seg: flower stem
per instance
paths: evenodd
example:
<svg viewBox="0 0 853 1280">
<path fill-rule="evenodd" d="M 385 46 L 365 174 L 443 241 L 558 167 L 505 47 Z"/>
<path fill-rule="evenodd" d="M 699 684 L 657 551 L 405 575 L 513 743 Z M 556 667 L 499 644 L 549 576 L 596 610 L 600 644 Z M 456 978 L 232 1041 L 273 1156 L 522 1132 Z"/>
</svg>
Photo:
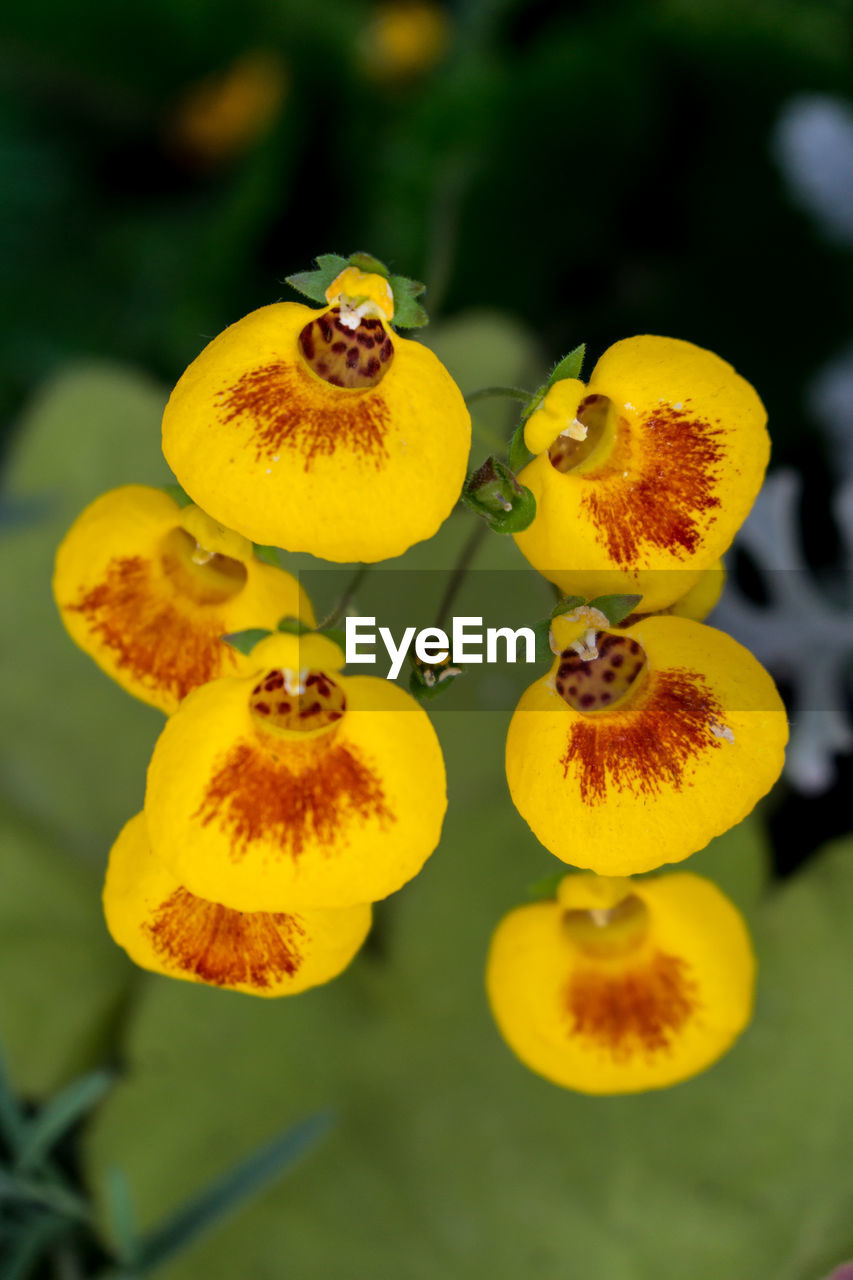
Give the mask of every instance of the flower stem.
<svg viewBox="0 0 853 1280">
<path fill-rule="evenodd" d="M 362 563 L 355 571 L 337 602 L 329 614 L 318 624 L 317 629 L 320 630 L 334 625 L 344 614 L 353 597 L 369 571 L 370 566 Z"/>
<path fill-rule="evenodd" d="M 442 627 L 450 612 L 453 602 L 472 563 L 489 530 L 485 522 L 479 519 L 463 546 L 453 569 L 436 617 L 436 627 Z"/>
</svg>

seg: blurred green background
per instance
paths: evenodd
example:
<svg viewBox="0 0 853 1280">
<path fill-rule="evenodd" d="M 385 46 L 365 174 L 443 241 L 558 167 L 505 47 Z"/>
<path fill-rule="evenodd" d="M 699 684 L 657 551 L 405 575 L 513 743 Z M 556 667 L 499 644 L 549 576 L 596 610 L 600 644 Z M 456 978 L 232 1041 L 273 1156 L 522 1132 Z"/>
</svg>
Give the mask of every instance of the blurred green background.
<svg viewBox="0 0 853 1280">
<path fill-rule="evenodd" d="M 434 711 L 447 756 L 451 802 L 443 843 L 419 879 L 377 910 L 377 928 L 364 952 L 338 983 L 290 1001 L 265 1002 L 133 973 L 102 925 L 98 889 L 112 838 L 141 803 L 147 761 L 162 718 L 114 688 L 64 636 L 48 591 L 54 547 L 83 504 L 112 484 L 169 480 L 159 452 L 159 416 L 169 387 L 209 337 L 250 309 L 287 294 L 282 279 L 321 252 L 366 249 L 426 283 L 434 323 L 426 334 L 466 391 L 495 381 L 534 386 L 555 358 L 583 340 L 594 358 L 613 340 L 639 331 L 678 335 L 717 350 L 754 383 L 768 406 L 776 466 L 794 467 L 804 480 L 801 537 L 818 582 L 839 569 L 842 542 L 827 500 L 846 480 L 843 412 L 832 431 L 814 387 L 851 340 L 853 143 L 845 134 L 853 65 L 853 6 L 845 0 L 577 0 L 567 3 L 468 0 L 403 20 L 369 3 L 291 0 L 9 1 L 0 22 L 0 277 L 3 287 L 0 393 L 5 469 L 0 512 L 0 869 L 0 1039 L 16 1089 L 33 1103 L 95 1063 L 114 1065 L 121 1080 L 74 1142 L 72 1168 L 102 1204 L 109 1169 L 124 1169 L 144 1226 L 279 1128 L 319 1108 L 335 1112 L 333 1132 L 292 1176 L 161 1273 L 168 1280 L 503 1277 L 586 1280 L 815 1280 L 852 1252 L 853 841 L 849 840 L 851 763 L 841 759 L 835 789 L 811 798 L 782 785 L 754 817 L 691 861 L 738 900 L 754 928 L 761 972 L 756 1021 L 730 1055 L 704 1077 L 660 1094 L 612 1101 L 569 1095 L 532 1076 L 513 1059 L 491 1024 L 481 985 L 486 944 L 497 918 L 554 866 L 510 806 L 502 773 L 503 711 Z M 395 569 L 450 565 L 474 517 L 456 512 L 431 546 L 414 549 Z M 501 405 L 477 413 L 476 461 L 513 425 Z M 482 567 L 518 569 L 514 548 L 492 537 Z M 530 573 L 530 614 L 548 597 Z M 823 103 L 811 133 L 801 122 Z"/>
</svg>

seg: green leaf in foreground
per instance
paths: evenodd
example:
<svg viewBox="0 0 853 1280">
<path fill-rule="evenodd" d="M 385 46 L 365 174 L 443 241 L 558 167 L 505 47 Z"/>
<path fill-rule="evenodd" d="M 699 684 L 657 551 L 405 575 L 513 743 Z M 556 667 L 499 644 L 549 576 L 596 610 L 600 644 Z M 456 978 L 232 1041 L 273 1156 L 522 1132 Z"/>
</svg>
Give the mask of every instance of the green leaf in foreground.
<svg viewBox="0 0 853 1280">
<path fill-rule="evenodd" d="M 557 363 L 549 375 L 547 384 L 549 389 L 555 382 L 570 379 L 579 379 L 585 354 L 585 344 L 581 343 Z"/>
<path fill-rule="evenodd" d="M 320 1114 L 300 1122 L 284 1133 L 263 1145 L 180 1208 L 160 1225 L 141 1239 L 135 1251 L 133 1270 L 135 1275 L 147 1274 L 190 1246 L 197 1238 L 222 1221 L 276 1178 L 295 1164 L 300 1157 L 314 1146 L 330 1127 L 331 1117 L 327 1114 Z"/>
<path fill-rule="evenodd" d="M 222 635 L 221 639 L 242 654 L 248 656 L 256 644 L 273 633 L 268 630 L 260 628 L 251 628 L 240 632 Z"/>
<path fill-rule="evenodd" d="M 114 1082 L 113 1074 L 104 1070 L 96 1070 L 72 1082 L 46 1102 L 34 1119 L 30 1121 L 20 1138 L 17 1163 L 21 1171 L 30 1171 L 37 1167 L 66 1132 L 97 1105 Z"/>
<path fill-rule="evenodd" d="M 642 599 L 642 595 L 622 594 L 614 594 L 598 597 L 589 601 L 589 607 L 598 609 L 607 619 L 611 625 L 617 625 L 635 611 Z"/>
</svg>

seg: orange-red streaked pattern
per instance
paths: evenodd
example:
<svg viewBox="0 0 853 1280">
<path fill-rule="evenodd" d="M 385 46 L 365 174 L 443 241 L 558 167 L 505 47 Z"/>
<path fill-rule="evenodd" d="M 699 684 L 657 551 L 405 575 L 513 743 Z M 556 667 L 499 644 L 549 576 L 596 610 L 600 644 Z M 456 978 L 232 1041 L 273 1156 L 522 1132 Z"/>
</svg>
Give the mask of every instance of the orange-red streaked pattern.
<svg viewBox="0 0 853 1280">
<path fill-rule="evenodd" d="M 605 803 L 610 789 L 655 796 L 664 787 L 681 788 L 687 764 L 703 753 L 721 748 L 721 739 L 713 732 L 725 723 L 722 709 L 699 672 L 678 669 L 649 673 L 648 684 L 635 705 L 629 704 L 624 711 L 594 713 L 571 724 L 565 753 L 561 760 L 564 779 L 572 768 L 578 778 L 582 800 L 588 804 Z"/>
<path fill-rule="evenodd" d="M 306 932 L 300 916 L 281 913 L 256 912 L 242 913 L 197 897 L 184 888 L 177 888 L 156 910 L 150 923 L 145 926 L 155 950 L 163 961 L 206 982 L 221 986 L 241 984 L 264 990 L 297 972 L 301 963 L 300 940 L 306 940 Z"/>
<path fill-rule="evenodd" d="M 286 361 L 276 361 L 245 372 L 235 384 L 219 393 L 220 419 L 225 424 L 236 423 L 249 432 L 258 458 L 274 459 L 284 449 L 297 451 L 304 459 L 304 470 L 308 471 L 316 458 L 332 456 L 339 448 L 372 461 L 379 467 L 386 456 L 384 441 L 389 421 L 389 411 L 380 390 L 356 391 L 322 387 L 308 371 Z"/>
<path fill-rule="evenodd" d="M 579 968 L 572 975 L 565 993 L 566 1008 L 570 1018 L 569 1036 L 589 1041 L 621 1061 L 638 1053 L 648 1056 L 669 1050 L 675 1038 L 698 1008 L 696 985 L 691 979 L 689 965 L 679 957 L 657 952 L 647 963 L 619 972 L 612 972 L 599 968 Z"/>
<path fill-rule="evenodd" d="M 114 654 L 118 666 L 149 687 L 170 691 L 179 701 L 196 687 L 228 672 L 236 663 L 232 651 L 219 638 L 228 628 L 217 618 L 198 619 L 186 616 L 165 596 L 157 590 L 150 561 L 140 556 L 115 558 L 108 563 L 104 580 L 81 595 L 68 609 L 86 618 L 92 635 Z"/>
<path fill-rule="evenodd" d="M 624 568 L 634 567 L 645 545 L 670 552 L 685 560 L 697 550 L 702 529 L 708 523 L 708 513 L 720 506 L 714 489 L 725 454 L 723 429 L 691 415 L 688 401 L 683 411 L 664 405 L 642 423 L 643 442 L 634 439 L 635 432 L 624 418 L 618 421 L 616 439 L 612 452 L 600 468 L 586 472 L 584 478 L 593 482 L 581 502 L 592 518 L 612 560 Z"/>
<path fill-rule="evenodd" d="M 275 759 L 250 742 L 240 741 L 230 750 L 210 781 L 196 816 L 206 825 L 216 820 L 232 836 L 234 860 L 239 860 L 252 842 L 263 839 L 277 844 L 282 853 L 298 858 L 308 840 L 316 841 L 333 855 L 336 835 L 350 823 L 378 819 L 383 825 L 395 818 L 386 805 L 382 783 L 351 746 L 327 742 L 326 737 L 307 743 L 287 743 L 288 761 Z"/>
</svg>

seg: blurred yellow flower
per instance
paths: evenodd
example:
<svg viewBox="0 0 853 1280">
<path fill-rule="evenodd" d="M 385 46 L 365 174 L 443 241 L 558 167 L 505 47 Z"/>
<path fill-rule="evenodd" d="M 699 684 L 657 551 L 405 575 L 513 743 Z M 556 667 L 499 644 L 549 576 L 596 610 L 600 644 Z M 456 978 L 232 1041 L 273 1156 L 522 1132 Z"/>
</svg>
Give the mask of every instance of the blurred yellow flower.
<svg viewBox="0 0 853 1280">
<path fill-rule="evenodd" d="M 188 89 L 174 109 L 168 121 L 168 141 L 176 150 L 208 165 L 223 161 L 243 151 L 265 132 L 280 111 L 286 93 L 288 78 L 284 64 L 278 55 L 269 50 L 257 50 L 245 54 L 224 71 L 210 76 Z"/>
<path fill-rule="evenodd" d="M 263 639 L 252 651 L 253 676 L 218 680 L 193 693 L 168 722 L 155 747 L 148 773 L 145 809 L 153 852 L 192 893 L 243 911 L 349 906 L 384 898 L 415 875 L 438 844 L 446 804 L 445 775 L 442 752 L 428 716 L 409 695 L 390 682 L 374 677 L 347 677 L 338 673 L 344 657 L 331 639 L 315 633 L 298 637 L 279 633 Z"/>
<path fill-rule="evenodd" d="M 449 17 L 443 6 L 423 0 L 399 0 L 379 6 L 374 19 L 364 35 L 361 46 L 362 59 L 368 72 L 379 80 L 404 80 L 428 70 L 438 63 L 449 45 L 450 31 Z"/>
<path fill-rule="evenodd" d="M 780 775 L 788 733 L 785 710 L 771 677 L 748 651 L 722 632 L 685 618 L 652 615 L 621 631 L 579 620 L 555 620 L 553 628 L 559 653 L 549 674 L 526 689 L 512 717 L 506 742 L 506 769 L 511 798 L 540 841 L 561 860 L 603 874 L 630 875 L 684 859 L 744 818 Z"/>
<path fill-rule="evenodd" d="M 197 897 L 184 888 L 151 852 L 143 813 L 128 821 L 111 850 L 103 895 L 104 912 L 111 935 L 137 965 L 164 975 L 267 997 L 294 994 L 330 980 L 342 972 L 360 948 L 371 926 L 371 906 L 363 904 L 338 911 L 240 912 Z"/>
<path fill-rule="evenodd" d="M 514 537 L 530 563 L 567 593 L 591 598 L 615 592 L 640 593 L 645 611 L 656 612 L 674 603 L 724 552 L 749 511 L 762 482 L 769 454 L 765 409 L 752 387 L 718 356 L 684 341 L 646 335 L 617 342 L 599 360 L 587 386 L 574 378 L 556 382 L 525 425 L 525 444 L 537 456 L 520 472 L 519 481 L 533 491 L 538 512 L 531 526 Z"/>
<path fill-rule="evenodd" d="M 685 872 L 636 881 L 579 874 L 566 876 L 559 885 L 557 901 L 538 902 L 515 909 L 500 922 L 493 937 L 487 963 L 487 990 L 493 1013 L 505 1041 L 527 1066 L 560 1086 L 591 1094 L 621 1094 L 660 1088 L 694 1076 L 719 1059 L 749 1023 L 753 1004 L 755 961 L 747 929 L 738 909 L 709 881 Z"/>
<path fill-rule="evenodd" d="M 312 626 L 315 620 L 309 599 L 293 575 L 259 560 L 248 540 L 216 523 L 194 505 L 182 507 L 162 489 L 128 484 L 101 495 L 81 513 L 58 548 L 52 589 L 63 621 L 71 637 L 104 671 L 134 696 L 171 714 L 190 690 L 218 676 L 252 669 L 248 659 L 221 640 L 222 635 L 252 627 L 272 628 L 284 616 L 293 615 Z"/>
<path fill-rule="evenodd" d="M 459 390 L 439 360 L 422 344 L 400 337 L 388 325 L 393 307 L 386 278 L 349 268 L 334 282 L 325 311 L 289 302 L 262 307 L 231 326 L 205 348 L 178 381 L 163 417 L 163 451 L 179 482 L 204 509 L 253 540 L 338 561 L 375 561 L 395 556 L 436 532 L 460 496 L 470 445 L 470 418 Z"/>
</svg>

